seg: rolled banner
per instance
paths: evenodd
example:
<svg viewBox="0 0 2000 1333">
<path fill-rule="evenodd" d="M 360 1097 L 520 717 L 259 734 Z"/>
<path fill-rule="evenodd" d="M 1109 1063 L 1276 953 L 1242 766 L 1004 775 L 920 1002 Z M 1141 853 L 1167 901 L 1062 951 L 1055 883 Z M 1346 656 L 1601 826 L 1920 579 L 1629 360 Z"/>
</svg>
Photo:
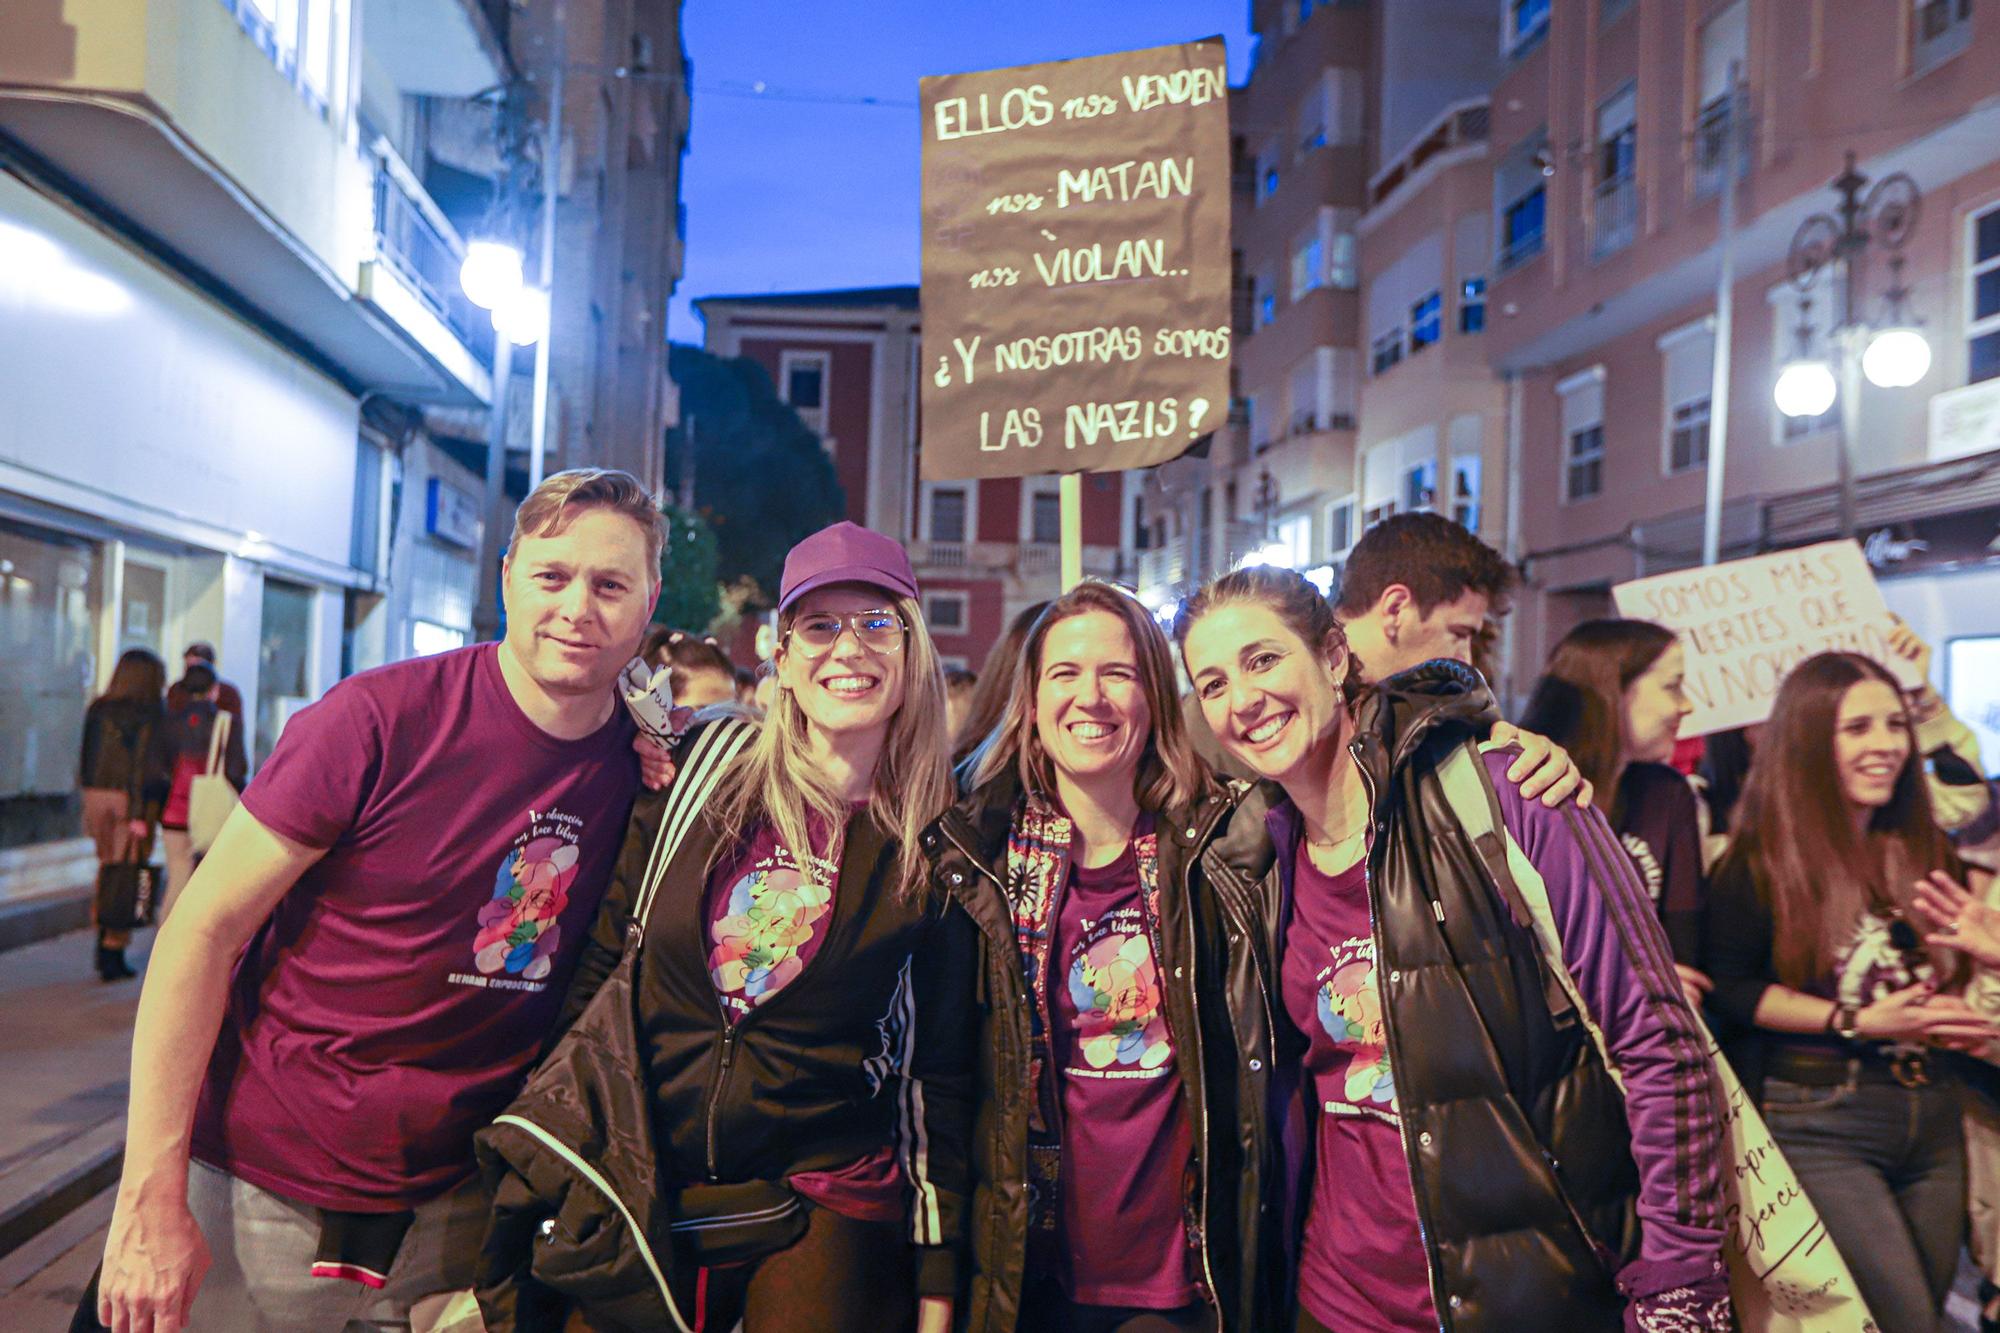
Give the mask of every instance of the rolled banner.
<svg viewBox="0 0 2000 1333">
<path fill-rule="evenodd" d="M 619 679 L 619 688 L 627 708 L 641 732 L 662 748 L 669 748 L 686 729 L 693 713 L 692 709 L 674 706 L 669 667 L 662 666 L 656 670 L 642 658 L 635 657 L 624 668 Z"/>
</svg>

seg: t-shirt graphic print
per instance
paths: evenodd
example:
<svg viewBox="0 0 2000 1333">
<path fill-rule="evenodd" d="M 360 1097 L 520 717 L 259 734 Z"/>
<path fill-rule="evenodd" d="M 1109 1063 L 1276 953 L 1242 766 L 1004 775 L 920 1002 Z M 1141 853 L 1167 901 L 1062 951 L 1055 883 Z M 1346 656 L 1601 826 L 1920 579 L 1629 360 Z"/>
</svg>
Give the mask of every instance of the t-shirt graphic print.
<svg viewBox="0 0 2000 1333">
<path fill-rule="evenodd" d="M 500 864 L 491 899 L 479 910 L 474 948 L 474 965 L 480 975 L 514 977 L 537 983 L 548 976 L 562 936 L 560 920 L 578 873 L 583 820 L 554 810 L 544 813 L 530 811 L 529 826 Z"/>
<path fill-rule="evenodd" d="M 1327 948 L 1328 959 L 1317 973 L 1316 1015 L 1325 1033 L 1346 1058 L 1342 1081 L 1345 1104 L 1355 1111 L 1393 1117 L 1396 1107 L 1393 1078 L 1390 1070 L 1380 992 L 1377 985 L 1374 941 L 1369 937 L 1349 937 Z"/>
<path fill-rule="evenodd" d="M 778 839 L 768 824 L 754 833 L 740 856 L 722 866 L 710 886 L 708 968 L 720 1002 L 734 1019 L 771 1000 L 799 975 L 819 947 L 830 922 L 838 861 L 814 855 L 805 868 Z"/>
<path fill-rule="evenodd" d="M 1072 1008 L 1076 1039 L 1075 1052 L 1084 1065 L 1080 1069 L 1074 1059 L 1065 1073 L 1070 1077 L 1164 1076 L 1172 1051 L 1161 995 L 1158 967 L 1139 907 L 1119 908 L 1085 927 L 1072 946 L 1067 973 L 1067 999 Z"/>
</svg>

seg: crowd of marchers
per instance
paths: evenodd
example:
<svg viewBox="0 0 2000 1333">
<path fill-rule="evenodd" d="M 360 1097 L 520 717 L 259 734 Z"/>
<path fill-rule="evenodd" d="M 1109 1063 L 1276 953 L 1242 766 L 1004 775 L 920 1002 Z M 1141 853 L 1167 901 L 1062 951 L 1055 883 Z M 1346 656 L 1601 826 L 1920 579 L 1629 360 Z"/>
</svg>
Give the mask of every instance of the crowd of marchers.
<svg viewBox="0 0 2000 1333">
<path fill-rule="evenodd" d="M 1711 1030 L 1827 1233 L 1879 1328 L 1935 1329 L 1963 1247 L 1991 1274 L 2000 1252 L 2000 910 L 1989 897 L 1996 811 L 1970 735 L 1928 685 L 1908 692 L 1871 659 L 1827 652 L 1793 668 L 1763 725 L 1682 746 L 1682 648 L 1655 624 L 1588 621 L 1558 644 L 1518 726 L 1505 722 L 1475 661 L 1518 576 L 1498 554 L 1441 516 L 1398 515 L 1362 537 L 1331 600 L 1295 572 L 1255 566 L 1216 577 L 1162 621 L 1122 588 L 1089 580 L 1018 617 L 975 679 L 942 667 L 902 544 L 846 523 L 806 537 L 785 561 L 771 661 L 743 679 L 714 640 L 652 627 L 663 525 L 655 499 L 621 472 L 551 476 L 519 506 L 504 568 L 505 638 L 356 675 L 295 715 L 182 888 L 151 952 L 135 1032 L 127 1149 L 102 1267 L 76 1323 L 119 1330 L 543 1329 L 1050 1331 L 1718 1330 L 1757 1325 L 1731 1301 L 1737 1170 Z M 665 746 L 627 716 L 620 673 L 641 652 L 674 690 Z M 163 767 L 153 760 L 117 811 L 125 844 L 147 833 Z M 102 734 L 135 691 L 120 670 L 85 767 L 109 773 Z M 1905 629 L 1894 645 L 1927 675 L 1928 649 Z M 106 798 L 100 847 L 126 856 Z"/>
</svg>

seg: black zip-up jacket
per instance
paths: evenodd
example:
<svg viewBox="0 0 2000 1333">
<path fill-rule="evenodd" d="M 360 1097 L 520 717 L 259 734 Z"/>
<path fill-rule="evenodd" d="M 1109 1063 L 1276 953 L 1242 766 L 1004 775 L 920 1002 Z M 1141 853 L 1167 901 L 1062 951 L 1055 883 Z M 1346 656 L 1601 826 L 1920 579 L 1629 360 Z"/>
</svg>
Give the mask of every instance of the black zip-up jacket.
<svg viewBox="0 0 2000 1333">
<path fill-rule="evenodd" d="M 539 1068 L 508 1114 L 546 1125 L 620 1193 L 664 1268 L 671 1260 L 664 1225 L 679 1185 L 785 1179 L 794 1173 L 839 1167 L 886 1146 L 895 1146 L 905 1175 L 920 1295 L 951 1295 L 958 1287 L 973 1051 L 959 1035 L 970 1022 L 971 976 L 944 948 L 945 899 L 911 900 L 893 889 L 896 846 L 862 812 L 849 822 L 827 935 L 806 969 L 777 995 L 732 1025 L 724 1019 L 709 973 L 703 898 L 717 842 L 736 836 L 702 814 L 665 871 L 630 985 L 631 1022 L 596 1028 Z M 480 1160 L 498 1195 L 479 1286 L 489 1329 L 561 1327 L 560 1310 L 527 1271 L 550 1265 L 549 1246 L 562 1244 L 564 1267 L 592 1269 L 586 1285 L 615 1298 L 586 1312 L 624 1327 L 670 1327 L 642 1257 L 611 1239 L 624 1229 L 601 1188 L 569 1188 L 579 1170 L 564 1154 L 504 1123 L 480 1134 Z M 589 1002 L 607 980 L 624 989 L 628 927 L 667 798 L 642 793 L 591 940 L 580 960 L 558 1031 L 602 1016 Z M 681 743 L 684 755 L 698 742 L 699 728 Z"/>
<path fill-rule="evenodd" d="M 1497 713 L 1477 673 L 1443 660 L 1391 677 L 1362 701 L 1351 749 L 1368 787 L 1374 829 L 1368 859 L 1368 889 L 1402 1134 L 1441 1329 L 1461 1332 L 1549 1327 L 1556 1311 L 1574 1332 L 1625 1328 L 1627 1298 L 1614 1281 L 1639 1254 L 1638 1178 L 1624 1098 L 1579 1015 L 1550 977 L 1507 872 L 1503 841 L 1489 835 L 1475 845 L 1460 827 L 1437 771 L 1447 754 L 1487 732 Z M 1218 893 L 1256 893 L 1278 901 L 1289 881 L 1261 812 L 1272 804 L 1276 789 L 1263 783 L 1231 820 L 1236 853 L 1212 870 Z M 1628 912 L 1620 929 L 1646 937 L 1639 947 L 1657 960 L 1658 984 L 1644 983 L 1651 1005 L 1677 1011 L 1685 1075 L 1702 1082 L 1688 1096 L 1711 1094 L 1692 1019 L 1679 1003 L 1657 918 Z M 1274 1127 L 1287 1152 L 1276 1181 L 1286 1197 L 1287 1256 L 1295 1256 L 1314 1175 L 1310 1116 L 1304 1126 Z M 1699 1171 L 1684 1182 L 1690 1222 L 1720 1228 L 1720 1182 Z M 1280 1084 L 1296 1084 L 1303 1040 L 1282 1019 Z M 1701 1162 L 1714 1166 L 1719 1119 L 1681 1127 L 1702 1142 Z M 1610 857 L 1592 871 L 1600 886 L 1635 873 L 1623 858 Z M 1262 887 L 1236 881 L 1262 867 Z M 1638 903 L 1644 891 L 1634 882 L 1623 896 Z M 1690 1330 L 1716 1326 L 1690 1318 Z"/>
<path fill-rule="evenodd" d="M 1275 935 L 1275 920 L 1262 919 L 1259 893 L 1213 893 L 1204 870 L 1232 852 L 1226 835 L 1231 795 L 1215 789 L 1190 809 L 1162 814 L 1158 828 L 1162 971 L 1169 1024 L 1176 1033 L 1199 1033 L 1198 1041 L 1182 1041 L 1177 1062 L 1194 1132 L 1197 1216 L 1195 1268 L 1231 1333 L 1276 1328 L 1284 1296 L 1276 1233 L 1265 1224 L 1266 1117 L 1261 1113 L 1269 1070 L 1274 976 L 1263 941 Z M 976 1031 L 966 1034 L 979 1058 L 971 1151 L 972 1192 L 966 1221 L 971 1263 L 959 1304 L 959 1327 L 973 1333 L 1015 1333 L 1026 1275 L 1029 1204 L 1027 1188 L 1032 999 L 1021 964 L 1014 915 L 1005 887 L 1010 823 L 1019 792 L 1012 779 L 1000 779 L 971 795 L 926 830 L 921 843 L 934 868 L 934 881 L 960 907 L 947 918 L 948 951 L 977 977 Z M 1233 880 L 1261 890 L 1255 877 L 1238 873 Z"/>
</svg>

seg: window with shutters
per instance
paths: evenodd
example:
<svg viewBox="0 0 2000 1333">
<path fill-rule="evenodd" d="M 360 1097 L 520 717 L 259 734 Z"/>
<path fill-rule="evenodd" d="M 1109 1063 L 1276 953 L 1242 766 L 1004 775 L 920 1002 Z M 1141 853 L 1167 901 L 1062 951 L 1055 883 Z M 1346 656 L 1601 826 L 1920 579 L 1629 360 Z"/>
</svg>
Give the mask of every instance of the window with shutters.
<svg viewBox="0 0 2000 1333">
<path fill-rule="evenodd" d="M 1597 366 L 1558 382 L 1557 391 L 1561 401 L 1563 468 L 1563 497 L 1565 502 L 1579 501 L 1602 494 L 1604 477 L 1603 400 L 1604 369 Z"/>
<path fill-rule="evenodd" d="M 1711 17 L 1701 28 L 1698 103 L 1693 138 L 1695 195 L 1702 198 L 1717 193 L 1726 174 L 1730 135 L 1740 133 L 1729 103 L 1728 89 L 1732 66 L 1736 68 L 1739 85 L 1747 76 L 1747 0 L 1737 0 Z M 1737 166 L 1739 178 L 1748 172 L 1751 156 L 1739 141 Z"/>
<path fill-rule="evenodd" d="M 2000 378 L 2000 207 L 1994 207 L 1973 219 L 1969 275 L 1970 286 L 1968 383 Z"/>
<path fill-rule="evenodd" d="M 1705 317 L 1662 336 L 1656 344 L 1663 356 L 1664 412 L 1663 471 L 1669 475 L 1705 466 L 1708 457 L 1712 380 L 1715 343 L 1712 317 Z"/>
</svg>

